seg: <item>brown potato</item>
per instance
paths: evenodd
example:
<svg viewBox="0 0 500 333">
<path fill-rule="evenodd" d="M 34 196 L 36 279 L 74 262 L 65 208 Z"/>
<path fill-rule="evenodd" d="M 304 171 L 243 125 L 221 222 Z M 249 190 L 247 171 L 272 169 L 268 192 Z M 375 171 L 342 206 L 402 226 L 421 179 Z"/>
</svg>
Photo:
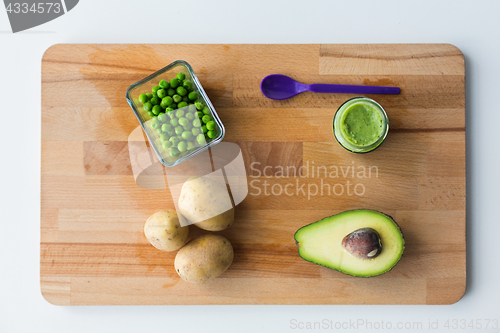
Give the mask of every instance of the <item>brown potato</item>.
<svg viewBox="0 0 500 333">
<path fill-rule="evenodd" d="M 223 230 L 231 226 L 234 220 L 234 210 L 227 188 L 209 177 L 198 177 L 186 181 L 182 187 L 178 205 L 179 211 L 187 220 L 202 229 L 210 231 L 218 231 Z"/>
<path fill-rule="evenodd" d="M 205 234 L 192 240 L 178 251 L 174 263 L 176 271 L 181 278 L 186 281 L 196 283 L 201 283 L 217 277 L 227 270 L 233 261 L 234 255 L 233 247 L 227 239 L 221 235 Z"/>
<path fill-rule="evenodd" d="M 189 230 L 189 226 L 181 227 L 179 221 L 178 216 L 175 210 L 163 210 L 151 215 L 146 222 L 144 228 L 144 232 L 146 237 L 153 246 L 160 250 L 167 251 L 173 251 L 177 250 L 183 246 L 188 238 Z"/>
</svg>

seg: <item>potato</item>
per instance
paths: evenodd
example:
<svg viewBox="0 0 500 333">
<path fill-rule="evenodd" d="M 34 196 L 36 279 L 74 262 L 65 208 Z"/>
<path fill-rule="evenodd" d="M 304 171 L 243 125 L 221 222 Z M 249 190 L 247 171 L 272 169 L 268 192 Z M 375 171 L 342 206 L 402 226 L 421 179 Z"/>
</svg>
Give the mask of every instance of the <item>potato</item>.
<svg viewBox="0 0 500 333">
<path fill-rule="evenodd" d="M 234 253 L 233 248 L 229 241 L 221 235 L 206 234 L 193 239 L 187 244 L 179 250 L 176 256 L 174 265 L 179 276 L 184 280 L 188 282 L 201 283 L 217 277 L 227 270 L 233 261 Z"/>
<path fill-rule="evenodd" d="M 227 188 L 222 186 L 217 182 L 212 179 L 205 177 L 199 177 L 187 180 L 184 184 L 181 190 L 178 207 L 181 214 L 190 222 L 202 229 L 210 231 L 218 231 L 223 230 L 232 225 L 234 218 L 234 209 L 231 202 Z"/>
<path fill-rule="evenodd" d="M 146 237 L 153 246 L 160 250 L 167 251 L 175 251 L 182 247 L 186 242 L 189 232 L 189 226 L 181 227 L 179 221 L 178 216 L 175 210 L 162 210 L 151 215 L 146 222 L 144 226 L 144 232 Z"/>
</svg>

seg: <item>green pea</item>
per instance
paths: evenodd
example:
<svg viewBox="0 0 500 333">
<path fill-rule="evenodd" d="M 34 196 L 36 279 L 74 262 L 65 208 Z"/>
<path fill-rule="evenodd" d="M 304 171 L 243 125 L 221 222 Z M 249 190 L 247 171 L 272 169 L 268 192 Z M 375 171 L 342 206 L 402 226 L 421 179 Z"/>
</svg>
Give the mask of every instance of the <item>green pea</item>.
<svg viewBox="0 0 500 333">
<path fill-rule="evenodd" d="M 160 136 L 160 140 L 163 141 L 168 141 L 170 137 L 169 138 L 168 134 L 164 133 Z"/>
<path fill-rule="evenodd" d="M 201 134 L 201 129 L 198 127 L 194 127 L 191 130 L 191 134 L 192 132 L 193 136 L 198 136 L 196 135 Z"/>
<path fill-rule="evenodd" d="M 195 104 L 196 108 L 201 111 L 202 110 L 204 106 L 203 105 L 200 101 L 196 101 Z"/>
<path fill-rule="evenodd" d="M 168 89 L 169 88 L 169 84 L 166 80 L 162 79 L 161 81 L 160 79 L 159 86 L 164 89 Z"/>
<path fill-rule="evenodd" d="M 149 99 L 146 94 L 142 93 L 144 94 L 140 94 L 139 99 L 139 101 L 143 104 L 149 101 Z"/>
<path fill-rule="evenodd" d="M 197 115 L 199 119 L 200 117 L 200 120 L 203 116 L 204 115 L 203 112 L 199 111 L 197 111 Z"/>
<path fill-rule="evenodd" d="M 178 157 L 180 155 L 180 151 L 175 147 L 171 147 L 173 148 L 170 148 L 170 155 L 173 157 Z"/>
<path fill-rule="evenodd" d="M 180 86 L 178 87 L 177 87 L 176 91 L 178 95 L 182 96 L 186 96 L 187 95 L 187 91 L 184 87 Z"/>
<path fill-rule="evenodd" d="M 202 118 L 203 123 L 205 123 L 205 124 L 209 122 L 210 120 L 211 122 L 211 118 L 210 115 L 204 115 Z"/>
<path fill-rule="evenodd" d="M 162 109 L 161 109 L 160 105 L 154 105 L 152 109 L 152 111 L 155 115 L 159 115 Z"/>
<path fill-rule="evenodd" d="M 188 152 L 189 150 L 193 150 L 195 147 L 194 143 L 190 141 L 188 142 L 187 143 L 187 148 Z"/>
<path fill-rule="evenodd" d="M 204 134 L 198 134 L 196 138 L 197 143 L 200 145 L 202 145 L 206 143 L 206 140 Z"/>
<path fill-rule="evenodd" d="M 199 127 L 201 126 L 201 122 L 200 119 L 194 119 L 192 123 L 193 125 L 193 127 Z"/>
<path fill-rule="evenodd" d="M 215 129 L 215 123 L 214 121 L 210 121 L 206 123 L 206 126 L 209 131 L 211 131 Z"/>
<path fill-rule="evenodd" d="M 184 118 L 186 117 L 181 117 L 178 122 L 180 122 L 178 123 L 182 126 L 187 126 L 189 123 L 188 119 Z"/>
<path fill-rule="evenodd" d="M 207 133 L 208 129 L 207 131 L 206 125 L 202 125 L 202 127 L 201 128 L 203 133 Z"/>
<path fill-rule="evenodd" d="M 170 124 L 175 127 L 176 126 L 178 125 L 178 120 L 176 118 L 172 118 L 170 121 Z"/>
<path fill-rule="evenodd" d="M 177 146 L 177 145 L 179 142 L 180 141 L 178 137 L 176 136 L 172 136 L 169 140 L 172 144 L 172 146 Z"/>
<path fill-rule="evenodd" d="M 177 76 L 176 76 L 179 81 L 181 81 L 185 79 L 185 74 L 183 73 L 178 73 Z"/>
<path fill-rule="evenodd" d="M 179 81 L 177 78 L 172 78 L 174 79 L 171 79 L 169 83 L 170 83 L 170 87 L 175 89 L 176 88 L 178 87 L 180 82 Z"/>
<path fill-rule="evenodd" d="M 167 93 L 165 89 L 159 89 L 157 92 L 157 96 L 162 99 L 166 96 L 167 96 Z"/>
<path fill-rule="evenodd" d="M 173 110 L 177 109 L 177 104 L 176 103 L 172 103 L 171 106 L 171 108 L 175 109 Z"/>
<path fill-rule="evenodd" d="M 169 96 L 165 96 L 167 97 L 162 98 L 161 104 L 166 106 L 164 107 L 166 108 L 172 104 L 173 102 L 173 98 Z"/>
<path fill-rule="evenodd" d="M 169 141 L 163 141 L 162 143 L 162 147 L 166 150 L 172 146 L 172 143 Z"/>
<path fill-rule="evenodd" d="M 153 106 L 152 103 L 148 101 L 149 102 L 147 102 L 143 105 L 143 109 L 146 111 L 151 111 Z"/>
<path fill-rule="evenodd" d="M 164 134 L 163 133 L 161 129 L 162 128 L 157 128 L 157 133 L 160 135 Z"/>
<path fill-rule="evenodd" d="M 176 93 L 175 89 L 171 88 L 170 88 L 168 89 L 167 90 L 167 94 L 168 96 L 172 96 L 176 94 Z"/>
<path fill-rule="evenodd" d="M 195 119 L 195 115 L 192 113 L 187 113 L 185 117 L 189 120 L 191 121 Z"/>
<path fill-rule="evenodd" d="M 157 95 L 157 91 L 161 88 L 158 86 L 154 86 L 152 89 L 152 91 L 153 95 Z"/>
<path fill-rule="evenodd" d="M 181 126 L 177 126 L 176 125 L 175 130 L 176 135 L 180 135 L 184 132 L 184 128 Z"/>
<path fill-rule="evenodd" d="M 185 126 L 183 126 L 184 129 L 189 131 L 189 129 L 190 131 L 192 127 L 191 123 L 189 123 Z"/>
<path fill-rule="evenodd" d="M 187 149 L 187 143 L 184 141 L 180 141 L 177 146 L 178 150 L 181 152 L 185 152 Z"/>
<path fill-rule="evenodd" d="M 149 101 L 153 96 L 153 94 L 151 93 L 146 93 L 146 95 L 148 98 Z"/>
<path fill-rule="evenodd" d="M 191 102 L 187 96 L 183 96 L 182 99 L 182 101 L 187 103 Z"/>
<path fill-rule="evenodd" d="M 157 97 L 154 97 L 150 99 L 150 103 L 153 105 L 159 105 L 161 100 Z"/>
<path fill-rule="evenodd" d="M 155 117 L 154 113 L 152 111 L 148 111 L 148 115 L 151 117 Z"/>
<path fill-rule="evenodd" d="M 166 133 L 166 135 L 167 133 L 170 138 L 174 136 L 175 136 L 175 130 L 172 128 Z"/>
<path fill-rule="evenodd" d="M 168 121 L 169 119 L 169 118 L 165 113 L 161 113 L 158 115 L 158 119 L 159 121 L 164 123 Z"/>
<path fill-rule="evenodd" d="M 186 107 L 188 104 L 185 102 L 181 102 L 179 103 L 178 103 L 177 107 L 180 108 Z"/>
<path fill-rule="evenodd" d="M 202 111 L 205 115 L 209 115 L 210 113 L 210 111 L 208 107 L 204 107 Z"/>
<path fill-rule="evenodd" d="M 191 139 L 193 135 L 191 131 L 183 131 L 181 135 L 184 140 L 189 140 Z"/>
<path fill-rule="evenodd" d="M 189 100 L 196 100 L 198 96 L 196 92 L 192 91 L 194 92 L 190 92 L 188 95 Z"/>
<path fill-rule="evenodd" d="M 188 90 L 191 90 L 192 88 L 192 82 L 189 80 L 184 80 L 183 85 L 184 88 Z"/>
<path fill-rule="evenodd" d="M 174 102 L 177 103 L 181 102 L 182 101 L 182 97 L 180 95 L 176 94 L 172 96 Z"/>
<path fill-rule="evenodd" d="M 161 127 L 162 131 L 166 133 L 167 132 L 171 130 L 172 128 L 173 127 L 169 124 L 163 124 Z"/>
<path fill-rule="evenodd" d="M 172 112 L 170 111 L 174 111 L 175 110 L 171 107 L 167 107 L 165 111 L 167 113 Z"/>
<path fill-rule="evenodd" d="M 184 116 L 185 112 L 184 110 L 178 109 L 176 112 L 176 117 L 179 118 L 180 118 Z"/>
<path fill-rule="evenodd" d="M 157 122 L 151 121 L 151 127 L 154 129 L 158 129 L 159 127 L 159 123 Z M 155 118 L 152 120 L 156 120 Z"/>
<path fill-rule="evenodd" d="M 214 138 L 216 136 L 216 132 L 213 130 L 211 130 L 207 132 L 207 136 L 210 138 Z"/>
</svg>

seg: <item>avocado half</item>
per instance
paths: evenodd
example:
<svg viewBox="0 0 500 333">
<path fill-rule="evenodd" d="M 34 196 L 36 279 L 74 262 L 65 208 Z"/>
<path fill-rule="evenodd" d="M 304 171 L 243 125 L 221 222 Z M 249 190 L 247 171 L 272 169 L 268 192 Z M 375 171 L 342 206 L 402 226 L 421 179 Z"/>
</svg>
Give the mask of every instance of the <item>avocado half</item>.
<svg viewBox="0 0 500 333">
<path fill-rule="evenodd" d="M 361 277 L 370 277 L 380 275 L 389 271 L 397 264 L 402 256 L 405 244 L 403 235 L 399 227 L 392 217 L 377 211 L 361 209 L 342 212 L 305 226 L 299 229 L 294 236 L 300 257 L 307 261 L 333 269 L 352 276 Z M 344 237 L 354 234 L 361 229 L 375 230 L 378 234 L 381 246 L 381 250 L 376 257 L 369 259 L 362 259 L 348 252 L 343 245 Z"/>
</svg>

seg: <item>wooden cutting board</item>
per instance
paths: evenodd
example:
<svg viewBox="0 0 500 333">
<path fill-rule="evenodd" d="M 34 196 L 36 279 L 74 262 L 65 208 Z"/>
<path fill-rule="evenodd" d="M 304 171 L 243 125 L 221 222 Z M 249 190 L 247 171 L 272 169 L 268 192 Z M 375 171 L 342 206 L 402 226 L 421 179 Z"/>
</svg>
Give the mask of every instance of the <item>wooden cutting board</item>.
<svg viewBox="0 0 500 333">
<path fill-rule="evenodd" d="M 41 249 L 41 291 L 48 302 L 64 305 L 133 304 L 449 304 L 460 300 L 466 288 L 465 195 L 465 112 L 464 57 L 455 46 L 444 44 L 392 45 L 62 45 L 49 48 L 42 58 Z M 126 87 L 177 59 L 187 60 L 198 75 L 226 128 L 225 141 L 237 143 L 241 147 L 251 185 L 247 198 L 237 207 L 234 226 L 220 233 L 233 242 L 235 259 L 230 269 L 220 277 L 204 284 L 192 284 L 182 281 L 173 269 L 174 253 L 161 252 L 150 245 L 143 234 L 144 221 L 155 211 L 174 207 L 168 190 L 146 190 L 135 185 L 128 154 L 127 137 L 139 125 L 125 98 Z M 306 262 L 299 257 L 293 238 L 294 232 L 302 226 L 339 212 L 359 208 L 375 209 L 393 216 L 404 231 L 406 250 L 400 263 L 389 273 L 373 278 L 356 278 Z M 259 84 L 263 77 L 273 73 L 287 74 L 305 83 L 330 83 L 399 86 L 403 92 L 396 96 L 372 95 L 386 110 L 390 120 L 390 132 L 383 146 L 370 154 L 353 154 L 341 148 L 332 136 L 332 119 L 339 105 L 352 95 L 305 93 L 285 101 L 271 101 L 260 93 Z M 336 185 L 336 193 L 309 196 L 299 191 L 290 195 L 277 195 L 279 187 L 298 182 L 298 186 Z M 309 167 L 303 173 L 281 177 L 279 169 Z M 337 171 L 338 175 L 317 174 L 318 166 Z M 203 234 L 200 229 L 191 226 L 191 235 Z"/>
</svg>

